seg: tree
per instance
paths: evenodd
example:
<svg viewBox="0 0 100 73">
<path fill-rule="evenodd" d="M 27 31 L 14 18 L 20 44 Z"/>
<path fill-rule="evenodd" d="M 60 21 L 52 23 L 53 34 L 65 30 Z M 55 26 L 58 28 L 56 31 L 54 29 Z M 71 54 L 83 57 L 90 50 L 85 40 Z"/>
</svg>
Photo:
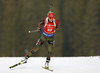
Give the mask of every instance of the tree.
<svg viewBox="0 0 100 73">
<path fill-rule="evenodd" d="M 96 49 L 97 51 L 99 47 L 100 48 L 99 44 L 100 42 L 100 37 L 99 39 L 100 35 L 99 36 L 100 32 L 100 25 L 98 24 L 99 20 L 98 14 L 99 16 L 98 8 L 98 4 L 99 6 L 98 1 L 98 0 L 93 1 L 95 0 L 89 0 L 88 4 L 87 5 L 87 9 L 86 13 L 84 17 L 84 29 L 85 29 L 83 33 L 83 37 L 84 41 L 83 49 L 84 53 L 82 54 L 87 55 L 98 55 L 96 53 Z"/>
</svg>

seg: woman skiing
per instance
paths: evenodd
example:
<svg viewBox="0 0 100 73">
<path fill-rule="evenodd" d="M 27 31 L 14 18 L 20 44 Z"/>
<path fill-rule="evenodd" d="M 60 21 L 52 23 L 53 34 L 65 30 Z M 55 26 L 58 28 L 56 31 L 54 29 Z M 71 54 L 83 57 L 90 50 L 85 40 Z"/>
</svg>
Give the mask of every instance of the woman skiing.
<svg viewBox="0 0 100 73">
<path fill-rule="evenodd" d="M 55 19 L 54 18 L 54 13 L 50 11 L 49 11 L 48 15 L 45 19 L 44 17 L 44 20 L 40 21 L 38 24 L 37 30 L 40 31 L 41 29 L 41 25 L 45 26 L 44 27 L 42 34 L 39 40 L 37 41 L 36 45 L 37 46 L 33 49 L 27 54 L 26 55 L 23 61 L 22 59 L 22 62 L 27 62 L 28 58 L 33 54 L 38 51 L 41 46 L 42 46 L 44 42 L 47 42 L 48 44 L 48 54 L 46 60 L 45 67 L 48 68 L 49 68 L 49 64 L 51 55 L 51 51 L 54 43 L 54 34 L 57 29 L 58 31 L 59 24 L 60 26 L 60 21 Z"/>
</svg>

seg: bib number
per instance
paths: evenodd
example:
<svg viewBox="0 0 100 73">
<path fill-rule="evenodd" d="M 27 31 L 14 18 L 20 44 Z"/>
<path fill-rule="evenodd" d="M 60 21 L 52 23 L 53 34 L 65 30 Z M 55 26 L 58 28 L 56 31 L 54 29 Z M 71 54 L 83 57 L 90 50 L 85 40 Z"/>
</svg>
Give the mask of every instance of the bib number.
<svg viewBox="0 0 100 73">
<path fill-rule="evenodd" d="M 46 30 L 51 32 L 53 30 L 51 29 Z"/>
</svg>

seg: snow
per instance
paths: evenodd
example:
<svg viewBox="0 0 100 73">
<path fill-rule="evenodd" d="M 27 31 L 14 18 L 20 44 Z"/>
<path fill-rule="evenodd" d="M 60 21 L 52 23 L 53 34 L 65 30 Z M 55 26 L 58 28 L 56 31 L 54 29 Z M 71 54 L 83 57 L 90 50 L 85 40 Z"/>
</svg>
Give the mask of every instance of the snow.
<svg viewBox="0 0 100 73">
<path fill-rule="evenodd" d="M 28 63 L 21 65 L 11 69 L 9 67 L 17 63 L 23 59 L 23 57 L 0 57 L 0 73 L 100 73 L 100 60 L 99 56 L 94 56 L 96 57 L 52 57 L 51 60 L 50 65 L 50 69 L 52 69 L 55 71 L 51 72 L 42 68 L 43 67 L 45 63 L 46 57 L 32 57 L 28 59 Z"/>
</svg>

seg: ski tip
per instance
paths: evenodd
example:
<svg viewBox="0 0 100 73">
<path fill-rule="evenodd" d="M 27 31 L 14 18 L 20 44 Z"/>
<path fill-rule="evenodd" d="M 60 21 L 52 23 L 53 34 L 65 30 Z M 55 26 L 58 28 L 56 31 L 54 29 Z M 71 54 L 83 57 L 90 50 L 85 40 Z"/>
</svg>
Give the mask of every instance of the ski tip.
<svg viewBox="0 0 100 73">
<path fill-rule="evenodd" d="M 9 67 L 10 69 L 14 67 Z"/>
</svg>

